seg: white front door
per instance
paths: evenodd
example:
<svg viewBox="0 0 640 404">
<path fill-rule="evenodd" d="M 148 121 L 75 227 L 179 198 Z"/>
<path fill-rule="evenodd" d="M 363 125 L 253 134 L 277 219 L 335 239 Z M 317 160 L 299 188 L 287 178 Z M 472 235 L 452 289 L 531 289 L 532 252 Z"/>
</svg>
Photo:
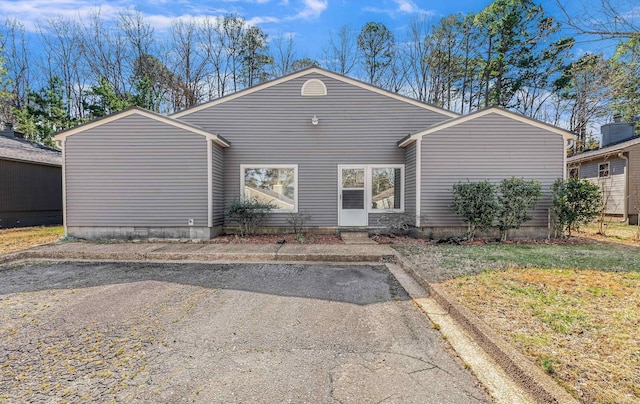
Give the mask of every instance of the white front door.
<svg viewBox="0 0 640 404">
<path fill-rule="evenodd" d="M 338 208 L 339 219 L 338 224 L 343 227 L 354 226 L 368 226 L 368 218 L 366 206 L 366 166 L 338 166 L 339 177 L 338 179 L 339 187 L 338 191 L 339 195 L 339 210 Z"/>
</svg>

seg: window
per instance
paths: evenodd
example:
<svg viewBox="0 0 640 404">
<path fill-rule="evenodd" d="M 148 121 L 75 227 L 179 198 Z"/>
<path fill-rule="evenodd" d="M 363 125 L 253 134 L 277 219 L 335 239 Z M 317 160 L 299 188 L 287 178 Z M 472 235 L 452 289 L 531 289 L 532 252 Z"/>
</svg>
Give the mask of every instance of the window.
<svg viewBox="0 0 640 404">
<path fill-rule="evenodd" d="M 579 177 L 579 167 L 572 167 L 570 168 L 569 169 L 569 178 L 574 179 L 578 179 Z"/>
<path fill-rule="evenodd" d="M 248 199 L 254 198 L 266 203 L 271 203 L 277 207 L 273 211 L 292 212 L 297 212 L 297 165 L 241 165 L 241 197 Z"/>
<path fill-rule="evenodd" d="M 606 163 L 600 163 L 598 167 L 598 177 L 601 178 L 609 177 L 610 170 L 609 162 L 604 162 Z"/>
<path fill-rule="evenodd" d="M 371 202 L 370 206 L 372 211 L 399 211 L 403 209 L 403 193 L 404 171 L 402 166 L 373 166 L 370 171 L 371 187 L 370 198 L 371 196 Z"/>
</svg>

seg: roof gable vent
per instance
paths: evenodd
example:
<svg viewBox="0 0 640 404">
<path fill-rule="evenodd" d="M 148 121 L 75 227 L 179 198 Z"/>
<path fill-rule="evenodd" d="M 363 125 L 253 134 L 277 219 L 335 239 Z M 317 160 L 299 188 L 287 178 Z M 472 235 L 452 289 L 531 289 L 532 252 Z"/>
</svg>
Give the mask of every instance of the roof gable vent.
<svg viewBox="0 0 640 404">
<path fill-rule="evenodd" d="M 317 79 L 310 79 L 305 82 L 302 86 L 301 91 L 301 96 L 323 96 L 327 95 L 327 90 L 325 84 L 321 80 Z"/>
</svg>

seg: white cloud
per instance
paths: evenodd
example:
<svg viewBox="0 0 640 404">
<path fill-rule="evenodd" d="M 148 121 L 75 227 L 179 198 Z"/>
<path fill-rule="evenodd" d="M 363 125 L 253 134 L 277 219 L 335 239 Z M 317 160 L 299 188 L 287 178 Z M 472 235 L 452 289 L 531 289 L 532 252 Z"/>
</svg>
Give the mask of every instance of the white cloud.
<svg viewBox="0 0 640 404">
<path fill-rule="evenodd" d="M 297 13 L 294 17 L 289 19 L 310 19 L 319 17 L 324 11 L 328 6 L 328 0 L 303 0 L 304 8 Z"/>
<path fill-rule="evenodd" d="M 280 22 L 280 19 L 276 17 L 268 16 L 257 16 L 251 18 L 247 20 L 247 25 L 257 25 L 265 23 L 275 23 Z"/>
<path fill-rule="evenodd" d="M 46 21 L 47 18 L 58 17 L 74 18 L 81 17 L 86 17 L 98 12 L 103 19 L 108 20 L 115 19 L 122 12 L 132 9 L 127 2 L 121 3 L 117 2 L 101 3 L 85 0 L 36 0 L 32 1 L 0 1 L 0 14 L 17 20 L 24 24 L 26 30 L 35 32 L 38 28 L 38 21 Z M 47 28 L 40 23 L 41 28 Z"/>
<path fill-rule="evenodd" d="M 394 5 L 393 9 L 390 4 L 389 7 L 384 8 L 368 6 L 363 8 L 364 11 L 375 13 L 383 14 L 387 14 L 392 17 L 396 17 L 400 14 L 412 14 L 433 15 L 434 13 L 433 11 L 427 10 L 422 9 L 415 4 L 412 0 L 393 0 Z"/>
<path fill-rule="evenodd" d="M 394 0 L 394 1 L 397 5 L 398 6 L 397 11 L 405 13 L 415 13 L 420 11 L 420 10 L 412 1 L 408 0 Z"/>
</svg>

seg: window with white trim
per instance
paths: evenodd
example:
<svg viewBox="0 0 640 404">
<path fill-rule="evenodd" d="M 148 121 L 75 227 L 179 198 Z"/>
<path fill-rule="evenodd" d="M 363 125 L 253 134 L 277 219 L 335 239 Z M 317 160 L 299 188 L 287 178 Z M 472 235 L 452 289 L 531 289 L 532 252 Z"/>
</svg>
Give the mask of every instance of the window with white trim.
<svg viewBox="0 0 640 404">
<path fill-rule="evenodd" d="M 598 177 L 600 178 L 604 178 L 609 177 L 610 173 L 610 165 L 609 161 L 604 163 L 600 163 L 598 166 Z"/>
<path fill-rule="evenodd" d="M 262 202 L 274 204 L 275 206 L 274 212 L 297 212 L 298 184 L 298 165 L 241 165 L 241 197 L 244 199 L 256 199 Z"/>
<path fill-rule="evenodd" d="M 389 166 L 371 166 L 369 171 L 370 189 L 370 212 L 398 212 L 403 210 L 404 206 L 404 166 L 400 165 L 391 165 Z"/>
</svg>

